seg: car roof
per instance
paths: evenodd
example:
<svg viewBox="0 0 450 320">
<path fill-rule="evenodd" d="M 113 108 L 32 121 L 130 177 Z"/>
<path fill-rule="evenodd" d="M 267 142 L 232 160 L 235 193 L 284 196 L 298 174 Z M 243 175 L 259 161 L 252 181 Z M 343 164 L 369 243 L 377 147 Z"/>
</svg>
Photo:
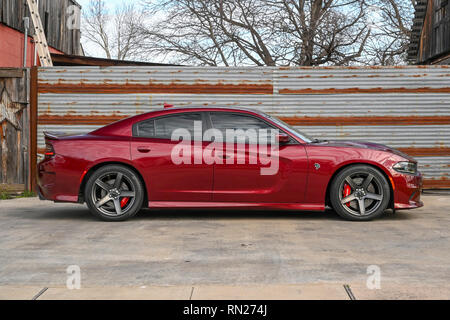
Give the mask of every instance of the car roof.
<svg viewBox="0 0 450 320">
<path fill-rule="evenodd" d="M 211 111 L 240 112 L 258 115 L 264 117 L 269 116 L 260 111 L 254 109 L 237 107 L 213 106 L 184 106 L 182 107 L 168 107 L 161 109 L 154 110 L 136 115 L 124 120 L 137 121 L 142 121 L 150 118 L 167 115 L 185 112 L 207 112 Z"/>
<path fill-rule="evenodd" d="M 168 107 L 161 110 L 154 110 L 157 111 L 163 111 L 168 110 L 166 111 L 175 110 L 184 110 L 191 111 L 195 110 L 196 111 L 199 109 L 203 109 L 203 111 L 221 110 L 228 111 L 244 111 L 256 113 L 260 114 L 264 113 L 256 109 L 239 107 L 218 106 L 207 106 L 209 107 L 201 106 L 184 106 L 182 107 Z"/>
<path fill-rule="evenodd" d="M 208 106 L 186 106 L 182 107 L 167 107 L 163 109 L 154 110 L 127 118 L 118 121 L 93 131 L 93 134 L 107 135 L 113 133 L 121 132 L 130 125 L 137 122 L 144 121 L 151 118 L 161 116 L 180 113 L 184 112 L 205 112 L 212 111 L 241 112 L 251 114 L 258 115 L 262 117 L 268 117 L 263 112 L 256 110 L 248 108 L 235 107 L 215 106 L 214 107 Z"/>
</svg>

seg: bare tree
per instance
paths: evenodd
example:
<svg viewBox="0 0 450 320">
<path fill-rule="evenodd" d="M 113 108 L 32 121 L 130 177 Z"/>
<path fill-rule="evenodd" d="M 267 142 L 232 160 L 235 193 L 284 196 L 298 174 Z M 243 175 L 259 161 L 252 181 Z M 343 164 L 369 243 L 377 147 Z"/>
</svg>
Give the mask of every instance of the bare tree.
<svg viewBox="0 0 450 320">
<path fill-rule="evenodd" d="M 123 4 L 115 8 L 115 11 L 112 15 L 107 8 L 104 0 L 91 0 L 86 11 L 83 12 L 82 35 L 86 43 L 90 43 L 100 48 L 108 59 L 114 58 L 120 60 L 124 60 L 128 58 L 135 58 L 139 57 L 143 37 L 140 27 L 143 17 L 142 12 L 137 9 L 134 4 Z"/>
<path fill-rule="evenodd" d="M 364 58 L 362 62 L 366 64 L 379 65 L 393 65 L 406 63 L 407 57 L 407 51 L 410 39 L 412 21 L 414 14 L 414 6 L 415 0 L 366 0 L 372 20 L 367 21 L 372 32 L 372 35 L 366 46 Z"/>
<path fill-rule="evenodd" d="M 217 17 L 217 5 L 214 1 L 170 0 L 163 1 L 146 1 L 146 12 L 148 17 L 153 17 L 151 25 L 142 30 L 146 36 L 145 47 L 148 52 L 154 55 L 163 57 L 177 63 L 190 63 L 215 66 L 222 65 L 226 66 L 248 64 L 247 59 L 258 65 L 263 65 L 259 61 L 252 57 L 247 49 L 249 42 L 242 49 L 238 50 L 240 43 L 236 44 L 236 41 L 228 34 L 233 33 L 237 37 L 237 28 L 231 27 L 227 30 Z"/>
<path fill-rule="evenodd" d="M 146 37 L 145 47 L 147 51 L 157 55 L 162 55 L 176 63 L 191 63 L 205 65 L 256 65 L 260 66 L 287 65 L 321 65 L 325 64 L 344 65 L 356 61 L 362 54 L 370 32 L 365 23 L 365 1 L 349 0 L 163 0 L 144 0 L 147 16 L 159 16 L 159 20 L 142 29 Z"/>
<path fill-rule="evenodd" d="M 290 64 L 312 66 L 326 64 L 345 65 L 356 60 L 362 53 L 367 40 L 370 35 L 370 31 L 364 23 L 365 13 L 365 5 L 363 1 L 310 0 L 312 1 L 281 0 L 272 2 L 283 9 L 284 16 L 282 29 L 288 36 L 283 45 L 292 50 Z"/>
</svg>

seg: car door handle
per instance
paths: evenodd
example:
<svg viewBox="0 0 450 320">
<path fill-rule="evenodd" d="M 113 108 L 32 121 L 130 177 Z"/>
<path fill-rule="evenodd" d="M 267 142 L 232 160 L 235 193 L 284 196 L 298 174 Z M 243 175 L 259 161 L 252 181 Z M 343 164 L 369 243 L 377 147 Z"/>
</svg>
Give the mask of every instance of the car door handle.
<svg viewBox="0 0 450 320">
<path fill-rule="evenodd" d="M 151 151 L 152 150 L 148 147 L 144 146 L 139 146 L 138 145 L 137 150 L 142 153 L 147 153 Z"/>
</svg>

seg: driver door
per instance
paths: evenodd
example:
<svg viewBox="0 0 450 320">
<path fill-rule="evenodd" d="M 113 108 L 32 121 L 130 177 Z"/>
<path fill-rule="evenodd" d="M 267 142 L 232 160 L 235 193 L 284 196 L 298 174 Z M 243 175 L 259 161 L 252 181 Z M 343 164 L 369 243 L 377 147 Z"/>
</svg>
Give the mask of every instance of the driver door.
<svg viewBox="0 0 450 320">
<path fill-rule="evenodd" d="M 222 202 L 263 203 L 301 203 L 304 199 L 305 190 L 307 181 L 307 165 L 308 161 L 306 151 L 304 146 L 291 138 L 290 142 L 280 145 L 278 158 L 261 153 L 260 145 L 256 146 L 248 141 L 244 143 L 235 143 L 232 150 L 223 150 L 224 163 L 215 163 L 214 169 L 213 202 Z M 279 129 L 261 118 L 249 114 L 229 112 L 210 112 L 210 124 L 212 128 L 220 130 L 225 138 L 227 129 L 240 130 Z M 263 174 L 264 168 L 271 166 L 273 174 Z M 245 163 L 238 163 L 238 157 L 245 159 Z M 233 163 L 227 160 L 233 157 Z M 279 162 L 274 165 L 274 161 Z"/>
</svg>

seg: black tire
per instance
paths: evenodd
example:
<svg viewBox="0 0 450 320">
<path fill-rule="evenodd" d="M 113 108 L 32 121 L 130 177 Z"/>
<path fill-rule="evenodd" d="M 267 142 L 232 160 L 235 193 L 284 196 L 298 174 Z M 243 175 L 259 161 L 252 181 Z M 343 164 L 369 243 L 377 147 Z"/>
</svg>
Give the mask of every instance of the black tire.
<svg viewBox="0 0 450 320">
<path fill-rule="evenodd" d="M 367 221 L 381 216 L 389 205 L 391 195 L 389 183 L 381 172 L 377 169 L 368 165 L 353 165 L 344 169 L 336 175 L 332 182 L 330 192 L 330 199 L 333 209 L 343 218 L 347 220 L 358 221 Z"/>
<path fill-rule="evenodd" d="M 84 192 L 86 202 L 92 214 L 97 217 L 105 221 L 124 221 L 134 216 L 142 207 L 144 196 L 144 188 L 141 180 L 135 172 L 126 167 L 119 165 L 107 165 L 96 170 L 88 179 Z"/>
</svg>

